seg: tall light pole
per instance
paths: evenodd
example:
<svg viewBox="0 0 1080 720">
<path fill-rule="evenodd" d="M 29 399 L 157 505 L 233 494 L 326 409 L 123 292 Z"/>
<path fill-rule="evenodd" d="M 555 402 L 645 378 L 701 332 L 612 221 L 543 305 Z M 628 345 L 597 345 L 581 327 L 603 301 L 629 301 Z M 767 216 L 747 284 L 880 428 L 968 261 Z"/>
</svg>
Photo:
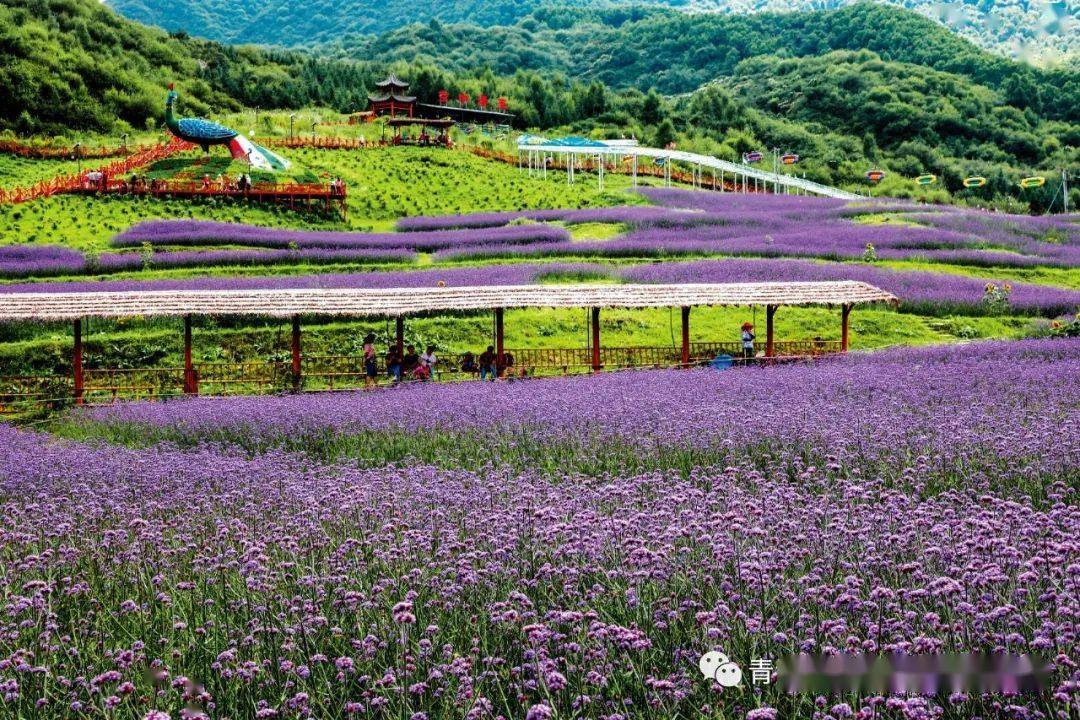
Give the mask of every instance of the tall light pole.
<svg viewBox="0 0 1080 720">
<path fill-rule="evenodd" d="M 773 161 L 774 183 L 774 194 L 778 194 L 779 188 L 779 148 L 774 146 L 772 149 Z"/>
<path fill-rule="evenodd" d="M 78 164 L 78 171 L 80 175 L 82 172 L 82 145 L 81 141 L 77 141 L 74 146 L 74 150 Z"/>
</svg>

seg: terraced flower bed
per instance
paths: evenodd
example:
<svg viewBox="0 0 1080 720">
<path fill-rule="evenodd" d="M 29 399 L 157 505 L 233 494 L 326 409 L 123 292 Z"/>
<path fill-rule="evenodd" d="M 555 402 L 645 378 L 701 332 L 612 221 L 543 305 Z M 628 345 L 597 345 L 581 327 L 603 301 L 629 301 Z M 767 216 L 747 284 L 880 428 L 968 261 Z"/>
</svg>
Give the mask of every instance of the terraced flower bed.
<svg viewBox="0 0 1080 720">
<path fill-rule="evenodd" d="M 833 717 L 998 717 L 1066 717 L 1075 709 L 1080 513 L 1076 487 L 1080 340 L 893 351 L 817 365 L 758 371 L 637 372 L 584 379 L 412 387 L 389 392 L 132 405 L 75 417 L 62 431 L 92 444 L 0 427 L 0 489 L 6 508 L 0 522 L 13 561 L 1 581 L 8 601 L 0 628 L 20 663 L 2 669 L 9 711 L 27 716 L 108 713 L 131 718 L 178 711 L 279 716 L 499 717 L 810 717 L 827 705 Z M 778 684 L 722 689 L 699 674 L 696 659 L 717 646 L 742 663 L 792 652 L 1028 652 L 1055 662 L 1047 690 L 1038 695 L 790 696 Z"/>
</svg>

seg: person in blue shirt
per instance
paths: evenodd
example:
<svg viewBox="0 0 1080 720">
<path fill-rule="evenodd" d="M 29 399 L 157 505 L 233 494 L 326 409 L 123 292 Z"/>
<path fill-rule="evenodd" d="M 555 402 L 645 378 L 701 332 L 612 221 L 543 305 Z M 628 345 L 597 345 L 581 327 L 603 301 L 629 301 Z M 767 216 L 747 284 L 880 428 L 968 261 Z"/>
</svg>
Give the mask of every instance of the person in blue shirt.
<svg viewBox="0 0 1080 720">
<path fill-rule="evenodd" d="M 752 323 L 746 322 L 741 326 L 741 338 L 742 352 L 744 360 L 748 360 L 753 358 L 755 354 L 754 349 L 755 334 L 752 332 L 754 327 Z"/>
</svg>

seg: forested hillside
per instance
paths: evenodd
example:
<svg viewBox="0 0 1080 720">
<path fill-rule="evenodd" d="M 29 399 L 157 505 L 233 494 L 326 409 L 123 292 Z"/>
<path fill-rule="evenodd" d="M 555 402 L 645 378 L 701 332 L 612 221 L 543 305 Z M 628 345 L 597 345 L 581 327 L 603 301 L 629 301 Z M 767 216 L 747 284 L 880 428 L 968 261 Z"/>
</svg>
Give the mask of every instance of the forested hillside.
<svg viewBox="0 0 1080 720">
<path fill-rule="evenodd" d="M 466 25 L 448 26 L 437 22 L 412 26 L 374 38 L 343 39 L 331 46 L 337 56 L 418 62 L 425 61 L 456 71 L 485 65 L 499 75 L 523 68 L 560 71 L 571 77 L 599 80 L 615 88 L 655 86 L 661 93 L 685 93 L 732 72 L 743 59 L 763 55 L 790 57 L 816 56 L 835 50 L 871 50 L 885 60 L 921 65 L 966 77 L 973 81 L 1008 93 L 1018 104 L 1052 116 L 1080 120 L 1080 70 L 1063 68 L 1047 71 L 989 54 L 916 14 L 865 2 L 842 10 L 792 14 L 700 15 L 632 9 L 620 10 L 540 10 L 512 27 L 484 29 Z"/>
<path fill-rule="evenodd" d="M 552 5 L 551 0 L 303 0 L 106 0 L 131 19 L 224 42 L 298 45 L 335 40 L 350 34 L 377 34 L 434 18 L 446 23 L 470 23 L 482 26 L 511 25 L 539 8 Z M 1038 3 L 1021 0 L 987 0 L 947 5 L 935 0 L 886 0 L 889 4 L 914 10 L 939 22 L 968 39 L 1001 55 L 1055 55 L 1080 52 L 1080 5 L 1062 0 Z M 858 0 L 557 0 L 559 5 L 597 8 L 632 5 L 672 8 L 694 14 L 722 12 L 740 14 L 764 11 L 800 11 L 829 9 L 853 4 Z"/>
<path fill-rule="evenodd" d="M 243 107 L 292 108 L 323 106 L 345 112 L 365 108 L 368 89 L 390 69 L 411 81 L 414 94 L 433 102 L 440 90 L 507 97 L 518 127 L 560 132 L 633 135 L 657 146 L 676 141 L 683 147 L 736 161 L 745 150 L 776 147 L 802 154 L 799 172 L 815 180 L 835 184 L 859 183 L 868 165 L 884 166 L 897 179 L 934 171 L 951 193 L 973 195 L 961 187 L 962 178 L 976 173 L 989 179 L 979 198 L 1013 197 L 1016 179 L 1036 171 L 1051 173 L 1080 161 L 1080 74 L 1064 70 L 1046 71 L 992 56 L 912 13 L 871 5 L 801 15 L 691 16 L 639 9 L 539 11 L 512 27 L 485 30 L 430 21 L 371 40 L 336 45 L 336 59 L 319 59 L 302 53 L 227 46 L 146 28 L 91 0 L 7 0 L 0 8 L 0 46 L 9 60 L 0 69 L 0 127 L 24 135 L 114 131 L 160 124 L 164 85 L 178 81 L 186 114 L 214 114 Z M 1050 200 L 1046 198 L 1025 197 L 1037 206 Z"/>
<path fill-rule="evenodd" d="M 354 63 L 320 60 L 295 53 L 259 51 L 178 37 L 127 20 L 93 0 L 2 0 L 0 14 L 0 129 L 12 129 L 22 134 L 61 133 L 77 130 L 110 131 L 120 122 L 136 127 L 157 123 L 163 115 L 164 86 L 175 80 L 190 111 L 201 112 L 256 106 L 267 108 L 315 104 L 350 105 L 365 97 L 366 68 Z"/>
</svg>

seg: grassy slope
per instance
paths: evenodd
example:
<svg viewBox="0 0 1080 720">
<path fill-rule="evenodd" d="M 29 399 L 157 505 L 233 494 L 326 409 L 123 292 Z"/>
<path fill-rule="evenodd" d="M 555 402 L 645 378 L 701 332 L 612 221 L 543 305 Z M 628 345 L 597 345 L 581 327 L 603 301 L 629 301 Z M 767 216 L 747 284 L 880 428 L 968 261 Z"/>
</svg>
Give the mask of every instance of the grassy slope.
<svg viewBox="0 0 1080 720">
<path fill-rule="evenodd" d="M 611 204 L 630 200 L 625 178 L 609 175 L 608 192 L 598 192 L 594 183 L 583 182 L 571 187 L 557 180 L 540 181 L 505 165 L 484 161 L 466 153 L 399 148 L 383 151 L 287 151 L 295 164 L 291 176 L 332 174 L 344 177 L 350 185 L 350 214 L 347 224 L 257 206 L 63 196 L 13 207 L 0 207 L 0 242 L 58 242 L 89 251 L 106 249 L 109 236 L 138 220 L 155 217 L 197 217 L 285 226 L 389 230 L 398 216 L 533 207 L 560 207 Z M 1033 322 L 1025 318 L 931 318 L 882 310 L 861 310 L 853 316 L 852 333 L 854 348 L 870 348 L 898 344 L 921 344 L 979 337 L 1016 337 L 1029 331 Z M 172 322 L 97 324 L 88 339 L 88 364 L 175 365 L 180 361 L 179 332 Z M 205 325 L 196 332 L 198 360 L 264 358 L 285 352 L 285 335 L 277 323 L 265 323 L 238 330 Z M 585 342 L 583 314 L 575 311 L 528 310 L 507 314 L 508 345 L 530 347 L 582 347 Z M 5 333 L 6 343 L 0 346 L 0 373 L 51 366 L 64 371 L 69 340 L 67 327 L 44 326 Z M 665 311 L 607 311 L 604 315 L 604 344 L 613 346 L 670 344 L 678 319 Z M 481 348 L 490 332 L 489 317 L 480 316 L 411 320 L 409 338 L 419 343 L 435 342 L 449 351 Z M 899 261 L 882 263 L 900 269 L 916 269 L 1035 282 L 1066 287 L 1080 287 L 1080 272 L 1054 269 L 990 269 Z M 385 323 L 335 323 L 306 329 L 305 348 L 310 354 L 352 352 L 367 328 L 386 335 Z M 159 270 L 112 275 L 112 279 L 363 271 L 375 268 L 359 265 Z M 777 338 L 838 337 L 839 324 L 834 312 L 818 309 L 786 309 L 777 315 Z M 731 339 L 740 323 L 755 316 L 747 309 L 702 309 L 693 314 L 693 337 L 697 340 Z M 611 238 L 623 228 L 609 224 L 588 224 L 570 228 L 576 240 Z M 188 157 L 155 174 L 199 170 Z M 226 166 L 219 150 L 212 167 L 234 173 L 240 168 Z M 422 256 L 417 264 L 431 266 L 430 256 Z"/>
<path fill-rule="evenodd" d="M 487 210 L 556 207 L 584 207 L 632 202 L 636 199 L 621 190 L 630 184 L 627 178 L 612 176 L 603 194 L 587 181 L 573 186 L 553 182 L 539 183 L 511 166 L 483 160 L 464 152 L 410 148 L 360 151 L 290 150 L 282 153 L 294 162 L 293 175 L 307 173 L 324 180 L 333 175 L 342 177 L 349 185 L 348 222 L 327 220 L 266 206 L 239 204 L 228 201 L 197 203 L 167 200 L 62 196 L 16 206 L 0 206 L 0 245 L 21 242 L 58 243 L 84 250 L 105 251 L 112 235 L 143 219 L 189 217 L 280 226 L 362 230 L 389 230 L 397 217 Z M 216 149 L 212 166 L 215 173 L 224 170 L 234 176 L 244 168 L 235 164 L 228 166 L 218 163 L 224 150 Z M 202 174 L 201 165 L 172 168 Z"/>
</svg>

